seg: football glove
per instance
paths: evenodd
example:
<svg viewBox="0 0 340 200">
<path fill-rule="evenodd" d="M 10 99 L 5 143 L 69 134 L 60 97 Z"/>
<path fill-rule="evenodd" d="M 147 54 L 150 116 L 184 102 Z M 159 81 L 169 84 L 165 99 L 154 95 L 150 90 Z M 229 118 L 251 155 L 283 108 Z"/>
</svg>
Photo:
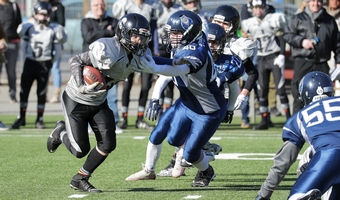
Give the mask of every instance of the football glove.
<svg viewBox="0 0 340 200">
<path fill-rule="evenodd" d="M 181 65 L 186 64 L 191 66 L 196 69 L 201 65 L 202 65 L 202 63 L 198 58 L 190 56 L 185 56 L 187 57 L 176 58 L 178 59 L 173 59 L 173 63 L 171 64 L 176 65 Z"/>
<path fill-rule="evenodd" d="M 248 102 L 249 97 L 244 95 L 245 94 L 240 93 L 242 94 L 239 94 L 234 105 L 234 110 L 241 110 L 245 107 L 247 102 Z"/>
<path fill-rule="evenodd" d="M 106 89 L 100 90 L 96 90 L 96 88 L 99 84 L 99 82 L 96 82 L 90 85 L 85 85 L 87 84 L 82 85 L 79 89 L 80 93 L 85 94 L 100 94 L 106 92 Z"/>
<path fill-rule="evenodd" d="M 223 122 L 228 123 L 230 124 L 232 121 L 234 113 L 233 111 L 227 111 L 226 115 L 223 121 Z"/>
<path fill-rule="evenodd" d="M 145 56 L 140 57 L 140 61 L 138 66 L 139 70 L 139 71 L 149 73 L 153 73 L 155 68 L 157 67 L 157 65 L 153 59 L 151 55 L 146 54 Z"/>
<path fill-rule="evenodd" d="M 276 57 L 273 64 L 279 66 L 277 67 L 282 68 L 285 64 L 285 56 L 280 54 L 280 55 L 277 56 L 279 57 Z"/>
<path fill-rule="evenodd" d="M 159 100 L 157 99 L 151 99 L 149 105 L 148 109 L 146 111 L 145 117 L 146 117 L 150 120 L 155 121 L 153 120 L 157 120 L 157 119 L 162 113 L 162 109 L 159 103 Z"/>
</svg>

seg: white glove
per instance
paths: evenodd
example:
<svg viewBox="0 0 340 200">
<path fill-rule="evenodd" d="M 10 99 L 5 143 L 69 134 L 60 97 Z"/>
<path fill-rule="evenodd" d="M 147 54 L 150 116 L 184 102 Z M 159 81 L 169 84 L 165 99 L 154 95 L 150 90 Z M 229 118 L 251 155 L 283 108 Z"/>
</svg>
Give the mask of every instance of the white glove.
<svg viewBox="0 0 340 200">
<path fill-rule="evenodd" d="M 139 70 L 138 71 L 149 73 L 153 73 L 155 68 L 156 68 L 157 65 L 156 64 L 151 55 L 147 54 L 141 57 L 140 58 L 140 62 L 138 66 Z"/>
<path fill-rule="evenodd" d="M 285 64 L 285 56 L 280 54 L 281 55 L 277 55 L 279 56 L 275 59 L 273 64 L 279 66 L 277 67 L 282 68 Z"/>
<path fill-rule="evenodd" d="M 247 102 L 248 102 L 249 97 L 244 95 L 245 94 L 240 93 L 242 94 L 239 94 L 234 105 L 234 110 L 241 110 L 245 107 Z"/>
<path fill-rule="evenodd" d="M 200 61 L 197 57 L 189 56 L 184 56 L 186 57 L 176 58 L 178 59 L 173 59 L 173 63 L 171 64 L 176 65 L 181 65 L 186 64 L 190 65 L 196 69 L 201 65 L 202 65 L 201 59 Z"/>
<path fill-rule="evenodd" d="M 96 90 L 96 88 L 99 84 L 99 82 L 96 82 L 90 85 L 85 85 L 87 84 L 82 85 L 79 89 L 80 93 L 85 94 L 98 94 L 106 92 L 106 89 L 100 90 Z"/>
</svg>

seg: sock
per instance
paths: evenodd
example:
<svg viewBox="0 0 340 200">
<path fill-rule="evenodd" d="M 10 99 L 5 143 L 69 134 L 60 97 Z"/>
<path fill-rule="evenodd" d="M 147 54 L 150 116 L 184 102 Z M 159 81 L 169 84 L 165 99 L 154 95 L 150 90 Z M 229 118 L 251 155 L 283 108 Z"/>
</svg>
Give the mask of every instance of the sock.
<svg viewBox="0 0 340 200">
<path fill-rule="evenodd" d="M 127 121 L 128 115 L 128 113 L 127 112 L 123 112 L 122 115 L 124 121 Z"/>
<path fill-rule="evenodd" d="M 96 148 L 98 147 L 95 147 L 90 153 L 87 158 L 82 168 L 87 172 L 91 174 L 107 157 L 108 156 L 104 156 L 99 153 Z"/>
<path fill-rule="evenodd" d="M 25 118 L 26 114 L 27 107 L 21 107 L 20 110 L 20 114 L 19 118 Z"/>
<path fill-rule="evenodd" d="M 149 141 L 148 143 L 146 155 L 145 168 L 150 171 L 154 171 L 156 167 L 156 163 L 158 160 L 159 159 L 162 147 L 162 144 L 156 145 L 153 144 Z"/>
<path fill-rule="evenodd" d="M 137 121 L 142 121 L 144 117 L 144 112 L 140 112 L 140 110 L 137 114 Z"/>
<path fill-rule="evenodd" d="M 193 164 L 195 167 L 201 171 L 205 171 L 209 166 L 208 160 L 206 155 L 204 153 L 200 153 L 203 154 L 203 157 L 201 161 L 195 164 Z"/>
</svg>

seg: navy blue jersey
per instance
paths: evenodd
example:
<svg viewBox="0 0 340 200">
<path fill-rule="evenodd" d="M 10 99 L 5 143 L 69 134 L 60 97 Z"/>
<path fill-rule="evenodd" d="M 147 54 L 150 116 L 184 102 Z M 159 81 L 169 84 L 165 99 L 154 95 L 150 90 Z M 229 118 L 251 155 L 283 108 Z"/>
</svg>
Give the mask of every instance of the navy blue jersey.
<svg viewBox="0 0 340 200">
<path fill-rule="evenodd" d="M 198 66 L 190 66 L 190 73 L 185 75 L 177 76 L 173 77 L 173 81 L 178 88 L 180 92 L 180 97 L 184 105 L 195 112 L 201 114 L 208 114 L 216 111 L 220 109 L 225 103 L 224 97 L 222 93 L 217 84 L 216 80 L 217 74 L 215 69 L 211 52 L 205 35 L 203 33 L 203 36 L 197 40 L 177 50 L 174 54 L 174 59 L 184 58 L 191 59 L 195 59 L 201 61 L 201 64 Z"/>
<path fill-rule="evenodd" d="M 215 67 L 217 71 L 217 75 L 220 80 L 220 85 L 222 86 L 224 82 L 232 83 L 234 81 L 242 77 L 245 72 L 245 69 L 241 59 L 235 56 L 222 54 L 215 62 Z"/>
<path fill-rule="evenodd" d="M 325 99 L 319 100 L 310 104 L 288 119 L 283 129 L 282 136 L 284 141 L 288 140 L 299 147 L 301 149 L 304 143 L 307 142 L 312 146 L 315 152 L 326 149 L 336 148 L 340 149 L 340 97 L 330 97 Z"/>
</svg>

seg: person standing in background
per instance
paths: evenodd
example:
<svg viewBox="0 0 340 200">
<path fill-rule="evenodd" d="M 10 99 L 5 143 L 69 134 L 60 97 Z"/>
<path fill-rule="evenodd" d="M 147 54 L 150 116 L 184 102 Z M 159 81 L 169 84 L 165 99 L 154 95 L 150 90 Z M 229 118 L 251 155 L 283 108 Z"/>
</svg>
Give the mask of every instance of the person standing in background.
<svg viewBox="0 0 340 200">
<path fill-rule="evenodd" d="M 18 57 L 20 46 L 20 38 L 16 31 L 18 27 L 22 22 L 21 14 L 19 6 L 15 2 L 11 2 L 8 0 L 0 0 L 0 21 L 3 28 L 4 32 L 7 37 L 8 48 L 5 53 L 5 57 L 7 61 L 5 64 L 8 80 L 9 89 L 10 103 L 17 103 L 16 94 L 16 82 L 17 78 L 16 73 L 16 65 Z M 0 75 L 1 73 L 3 64 L 0 64 Z"/>
<path fill-rule="evenodd" d="M 49 18 L 52 7 L 49 2 L 37 2 L 34 6 L 33 17 L 28 20 L 27 22 L 20 24 L 17 31 L 19 35 L 26 43 L 24 50 L 25 58 L 20 84 L 20 112 L 18 117 L 12 125 L 12 129 L 18 129 L 26 124 L 26 112 L 28 104 L 28 99 L 31 88 L 34 81 L 37 80 L 37 117 L 35 123 L 35 127 L 39 129 L 44 129 L 45 125 L 43 121 L 43 117 L 46 101 L 46 94 L 48 83 L 48 79 L 54 58 L 58 58 L 61 48 L 57 47 L 62 45 L 67 40 L 67 36 L 62 26 L 58 24 L 49 22 Z"/>
<path fill-rule="evenodd" d="M 339 30 L 335 20 L 332 16 L 327 13 L 326 9 L 323 8 L 323 0 L 308 0 L 307 5 L 303 11 L 293 16 L 292 17 L 288 24 L 286 24 L 283 36 L 284 40 L 291 46 L 294 63 L 293 69 L 294 71 L 294 75 L 291 83 L 292 85 L 291 89 L 294 101 L 293 104 L 293 113 L 297 113 L 302 107 L 299 98 L 298 85 L 303 76 L 312 71 L 320 71 L 329 74 L 330 68 L 327 63 L 331 56 L 332 50 L 335 55 L 336 65 L 340 67 L 340 49 Z"/>
<path fill-rule="evenodd" d="M 334 17 L 335 20 L 339 30 L 340 30 L 340 0 L 327 0 L 326 5 L 323 7 L 326 9 L 327 13 Z M 328 60 L 328 64 L 330 68 L 330 72 L 331 72 L 335 69 L 336 65 L 335 60 L 335 56 L 333 52 L 331 54 L 331 58 Z M 335 80 L 335 86 L 334 84 L 335 90 L 335 96 L 340 96 L 340 82 L 339 80 Z"/>
<path fill-rule="evenodd" d="M 61 70 L 60 71 L 61 54 L 59 58 L 55 58 L 55 62 L 53 62 L 53 66 L 52 67 L 51 72 L 53 76 L 53 82 L 54 90 L 52 98 L 48 101 L 51 103 L 59 103 L 60 101 L 60 96 L 62 83 Z M 65 8 L 59 0 L 49 0 L 52 6 L 50 20 L 52 22 L 57 23 L 65 27 Z"/>
<path fill-rule="evenodd" d="M 100 38 L 107 37 L 113 37 L 115 34 L 115 29 L 118 23 L 118 19 L 111 17 L 107 15 L 107 6 L 104 0 L 91 0 L 91 10 L 86 14 L 84 19 L 82 19 L 81 24 L 81 30 L 83 41 L 83 52 L 87 52 L 89 49 L 89 45 L 93 42 Z M 112 88 L 108 90 L 108 95 L 107 99 L 109 108 L 113 111 L 115 117 L 116 127 L 116 133 L 118 134 L 123 133 L 123 130 L 118 127 L 117 124 L 119 121 L 119 116 L 118 112 L 117 103 L 118 83 L 112 87 Z"/>
<path fill-rule="evenodd" d="M 5 63 L 6 61 L 6 57 L 5 59 L 4 53 L 7 49 L 8 45 L 7 47 L 6 36 L 4 32 L 1 23 L 0 25 L 0 64 Z M 9 127 L 8 127 L 0 121 L 0 131 L 4 131 L 9 130 Z"/>
</svg>

